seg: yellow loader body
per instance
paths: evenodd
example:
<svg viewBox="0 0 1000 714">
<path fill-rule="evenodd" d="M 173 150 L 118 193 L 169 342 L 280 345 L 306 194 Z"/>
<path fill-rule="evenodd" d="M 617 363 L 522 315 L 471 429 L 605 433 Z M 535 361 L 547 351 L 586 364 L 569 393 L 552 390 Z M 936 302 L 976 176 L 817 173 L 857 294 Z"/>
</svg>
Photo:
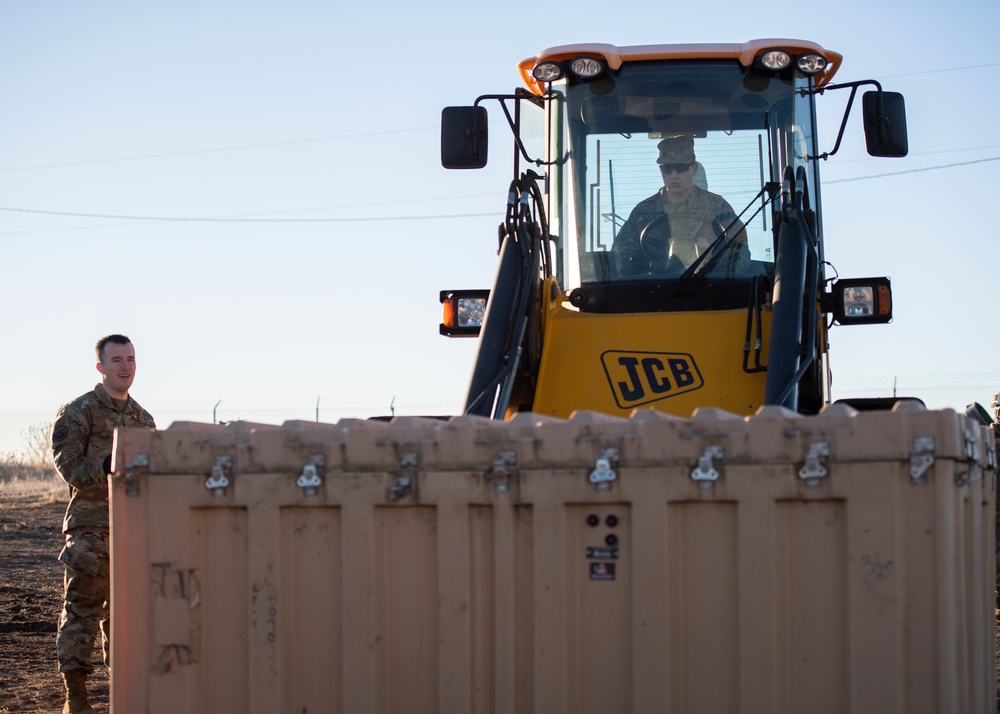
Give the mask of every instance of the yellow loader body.
<svg viewBox="0 0 1000 714">
<path fill-rule="evenodd" d="M 706 312 L 615 314 L 585 313 L 566 306 L 558 296 L 547 305 L 543 335 L 544 350 L 538 374 L 533 412 L 565 418 L 577 410 L 591 410 L 609 414 L 627 415 L 637 408 L 651 408 L 680 416 L 690 416 L 697 407 L 715 407 L 744 416 L 753 413 L 763 404 L 766 373 L 746 373 L 742 368 L 746 341 L 747 309 Z M 768 313 L 762 316 L 766 335 L 770 324 Z M 766 350 L 761 360 L 766 364 Z"/>
</svg>

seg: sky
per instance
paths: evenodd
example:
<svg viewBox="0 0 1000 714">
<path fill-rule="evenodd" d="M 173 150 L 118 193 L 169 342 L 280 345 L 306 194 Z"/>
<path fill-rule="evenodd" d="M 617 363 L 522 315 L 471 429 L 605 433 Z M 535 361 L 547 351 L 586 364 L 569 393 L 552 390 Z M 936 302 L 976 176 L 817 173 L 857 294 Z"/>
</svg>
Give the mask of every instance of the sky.
<svg viewBox="0 0 1000 714">
<path fill-rule="evenodd" d="M 548 47 L 585 41 L 625 45 L 683 42 L 738 42 L 767 37 L 806 38 L 845 56 L 837 81 L 875 79 L 906 97 L 910 155 L 896 160 L 866 156 L 859 113 L 851 118 L 842 150 L 822 166 L 826 256 L 841 277 L 889 276 L 894 290 L 894 321 L 888 325 L 834 328 L 830 338 L 835 398 L 897 394 L 922 398 L 933 409 L 989 403 L 1000 386 L 993 292 L 1000 259 L 993 213 L 1000 202 L 999 62 L 994 51 L 1000 4 L 992 0 L 879 2 L 783 5 L 778 9 L 728 0 L 705 4 L 617 3 L 338 3 L 300 0 L 145 3 L 0 0 L 0 456 L 21 450 L 28 427 L 51 421 L 60 407 L 98 382 L 93 345 L 105 333 L 126 333 L 136 346 L 138 371 L 131 393 L 165 427 L 174 422 L 336 420 L 390 414 L 453 414 L 461 408 L 475 350 L 475 341 L 441 338 L 439 290 L 490 287 L 510 170 L 510 147 L 500 112 L 491 112 L 490 165 L 481 171 L 446 171 L 439 163 L 440 109 L 471 104 L 480 94 L 512 92 L 519 82 L 515 63 Z M 823 149 L 832 149 L 847 93 L 830 92 L 818 99 Z"/>
</svg>

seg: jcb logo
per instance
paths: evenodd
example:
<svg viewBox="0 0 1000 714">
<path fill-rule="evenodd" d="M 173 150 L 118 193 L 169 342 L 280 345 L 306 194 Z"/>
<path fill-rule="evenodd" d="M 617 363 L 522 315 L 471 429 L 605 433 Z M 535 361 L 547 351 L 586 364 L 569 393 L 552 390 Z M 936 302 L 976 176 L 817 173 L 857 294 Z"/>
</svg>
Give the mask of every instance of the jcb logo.
<svg viewBox="0 0 1000 714">
<path fill-rule="evenodd" d="M 631 408 L 699 389 L 705 384 L 692 355 L 681 353 L 653 353 L 610 351 L 602 354 L 601 359 L 617 405 L 622 408 Z"/>
</svg>

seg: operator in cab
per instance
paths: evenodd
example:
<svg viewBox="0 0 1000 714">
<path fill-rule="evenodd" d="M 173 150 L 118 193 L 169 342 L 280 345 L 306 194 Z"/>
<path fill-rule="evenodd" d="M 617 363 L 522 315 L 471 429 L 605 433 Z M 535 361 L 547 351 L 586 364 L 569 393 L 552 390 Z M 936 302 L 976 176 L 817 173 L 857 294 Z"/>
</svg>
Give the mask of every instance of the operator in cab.
<svg viewBox="0 0 1000 714">
<path fill-rule="evenodd" d="M 723 252 L 710 272 L 731 277 L 750 268 L 750 257 L 745 230 L 730 204 L 722 197 L 698 186 L 700 165 L 696 161 L 693 136 L 688 135 L 666 137 L 657 145 L 659 152 L 657 162 L 664 185 L 657 193 L 637 204 L 615 238 L 612 248 L 619 275 L 658 274 L 679 275 L 713 245 Z"/>
</svg>

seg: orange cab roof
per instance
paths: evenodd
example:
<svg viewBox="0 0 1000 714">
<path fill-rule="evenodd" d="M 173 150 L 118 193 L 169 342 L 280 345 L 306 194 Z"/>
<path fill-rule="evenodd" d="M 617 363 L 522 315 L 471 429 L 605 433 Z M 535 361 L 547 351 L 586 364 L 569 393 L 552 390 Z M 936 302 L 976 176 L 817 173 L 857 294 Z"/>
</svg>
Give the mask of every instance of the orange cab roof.
<svg viewBox="0 0 1000 714">
<path fill-rule="evenodd" d="M 663 59 L 715 59 L 736 58 L 745 66 L 749 66 L 760 52 L 767 49 L 782 49 L 794 55 L 809 51 L 818 52 L 828 60 L 827 68 L 816 76 L 816 86 L 823 86 L 831 80 L 842 60 L 841 54 L 825 49 L 813 42 L 790 39 L 757 39 L 744 43 L 679 44 L 643 45 L 620 47 L 608 44 L 588 43 L 558 46 L 544 50 L 535 57 L 525 59 L 518 63 L 518 70 L 526 86 L 535 94 L 542 95 L 545 90 L 530 73 L 537 63 L 547 60 L 562 60 L 582 56 L 601 57 L 611 69 L 618 69 L 624 62 Z"/>
</svg>

